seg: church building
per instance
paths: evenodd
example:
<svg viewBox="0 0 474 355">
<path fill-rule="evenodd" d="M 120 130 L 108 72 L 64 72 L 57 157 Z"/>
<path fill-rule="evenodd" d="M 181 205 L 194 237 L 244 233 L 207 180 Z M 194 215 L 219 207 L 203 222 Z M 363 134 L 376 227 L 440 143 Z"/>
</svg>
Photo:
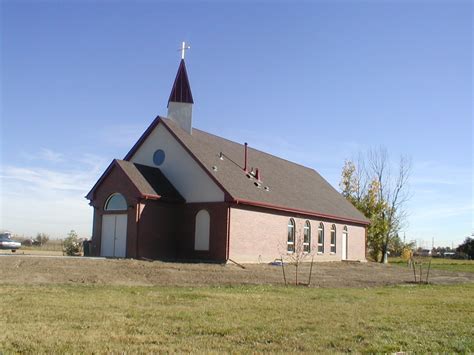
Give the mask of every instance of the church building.
<svg viewBox="0 0 474 355">
<path fill-rule="evenodd" d="M 113 160 L 86 197 L 93 208 L 93 230 L 91 253 L 96 256 L 174 260 L 196 260 L 222 262 L 233 261 L 243 263 L 267 262 L 299 252 L 308 253 L 315 261 L 366 260 L 366 229 L 369 221 L 319 174 L 314 170 L 269 154 L 198 129 L 193 126 L 192 108 L 194 103 L 183 54 L 168 102 L 167 117 L 157 116 L 124 158 Z"/>
</svg>

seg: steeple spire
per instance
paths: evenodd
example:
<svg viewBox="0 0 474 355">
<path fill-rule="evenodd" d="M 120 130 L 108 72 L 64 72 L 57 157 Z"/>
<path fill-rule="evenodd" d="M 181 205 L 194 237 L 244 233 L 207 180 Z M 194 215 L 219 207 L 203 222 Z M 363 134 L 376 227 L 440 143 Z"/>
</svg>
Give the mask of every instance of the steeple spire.
<svg viewBox="0 0 474 355">
<path fill-rule="evenodd" d="M 194 104 L 193 99 L 187 73 L 184 59 L 181 59 L 177 74 L 172 88 L 168 102 L 168 108 L 170 103 L 171 102 L 177 102 Z"/>
<path fill-rule="evenodd" d="M 185 64 L 184 58 L 185 50 L 191 48 L 184 43 L 183 41 L 181 51 L 181 59 L 177 74 L 172 88 L 168 102 L 168 117 L 175 121 L 184 130 L 191 134 L 192 132 L 192 107 L 194 103 Z"/>
</svg>

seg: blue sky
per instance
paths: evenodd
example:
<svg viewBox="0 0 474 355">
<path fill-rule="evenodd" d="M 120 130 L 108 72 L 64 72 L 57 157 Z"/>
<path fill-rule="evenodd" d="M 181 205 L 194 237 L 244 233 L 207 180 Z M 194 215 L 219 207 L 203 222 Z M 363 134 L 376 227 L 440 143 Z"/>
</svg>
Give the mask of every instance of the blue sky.
<svg viewBox="0 0 474 355">
<path fill-rule="evenodd" d="M 194 126 L 314 168 L 336 187 L 344 161 L 371 147 L 385 145 L 395 161 L 402 153 L 412 158 L 413 167 L 406 237 L 431 246 L 432 237 L 437 245 L 457 244 L 473 231 L 472 6 L 470 1 L 385 1 L 237 2 L 43 1 L 7 1 L 1 2 L 1 108 L 0 227 L 22 234 L 48 233 L 55 237 L 63 237 L 72 228 L 84 236 L 91 235 L 92 211 L 84 196 L 113 158 L 122 158 L 157 114 L 166 114 L 167 100 L 179 62 L 180 41 L 188 41 L 192 47 L 186 58 L 194 99 Z"/>
</svg>

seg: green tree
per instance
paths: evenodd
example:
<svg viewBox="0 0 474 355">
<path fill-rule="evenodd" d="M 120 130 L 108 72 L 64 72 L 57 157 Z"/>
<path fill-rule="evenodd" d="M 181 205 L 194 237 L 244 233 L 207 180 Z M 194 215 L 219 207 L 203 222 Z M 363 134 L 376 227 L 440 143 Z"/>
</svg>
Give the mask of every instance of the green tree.
<svg viewBox="0 0 474 355">
<path fill-rule="evenodd" d="M 474 259 L 474 238 L 470 237 L 467 237 L 463 243 L 458 246 L 456 250 L 461 253 L 462 253 L 466 254 L 469 258 L 470 259 Z"/>
<path fill-rule="evenodd" d="M 72 256 L 79 255 L 81 251 L 81 244 L 77 233 L 73 230 L 71 230 L 68 234 L 67 238 L 64 241 L 64 251 L 67 255 Z"/>
<path fill-rule="evenodd" d="M 411 163 L 404 157 L 400 158 L 399 165 L 395 175 L 390 163 L 387 151 L 383 148 L 370 150 L 366 155 L 359 154 L 357 164 L 351 161 L 346 161 L 342 171 L 340 186 L 343 195 L 371 221 L 368 227 L 368 247 L 372 258 L 386 264 L 390 244 L 397 236 L 405 221 L 406 215 L 405 206 L 408 199 L 408 181 Z"/>
<path fill-rule="evenodd" d="M 393 238 L 391 240 L 389 246 L 389 250 L 392 256 L 393 255 L 400 256 L 404 253 L 405 249 L 409 250 L 410 252 L 414 247 L 414 242 L 412 242 L 406 243 L 402 241 L 398 234 Z"/>
<path fill-rule="evenodd" d="M 37 233 L 35 240 L 37 244 L 41 246 L 45 244 L 49 241 L 49 236 L 47 234 L 43 233 Z"/>
</svg>

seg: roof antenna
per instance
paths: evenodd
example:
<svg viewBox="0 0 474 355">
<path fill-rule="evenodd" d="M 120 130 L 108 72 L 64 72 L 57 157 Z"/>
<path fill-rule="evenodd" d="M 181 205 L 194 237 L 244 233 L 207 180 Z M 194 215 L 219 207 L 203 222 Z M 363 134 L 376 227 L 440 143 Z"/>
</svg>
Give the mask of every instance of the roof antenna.
<svg viewBox="0 0 474 355">
<path fill-rule="evenodd" d="M 183 41 L 182 43 L 182 47 L 177 51 L 181 51 L 181 59 L 184 60 L 185 55 L 185 51 L 190 49 L 191 47 L 188 45 Z"/>
</svg>

